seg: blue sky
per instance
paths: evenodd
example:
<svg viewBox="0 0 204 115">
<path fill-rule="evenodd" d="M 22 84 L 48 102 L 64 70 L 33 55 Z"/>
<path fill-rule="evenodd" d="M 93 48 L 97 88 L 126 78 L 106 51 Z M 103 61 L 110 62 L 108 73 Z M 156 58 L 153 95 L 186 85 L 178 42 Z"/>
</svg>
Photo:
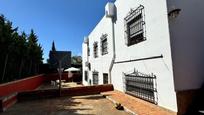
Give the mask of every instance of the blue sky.
<svg viewBox="0 0 204 115">
<path fill-rule="evenodd" d="M 104 9 L 105 5 L 108 1 L 113 2 L 116 0 L 0 0 L 0 14 L 2 14 L 9 20 L 13 22 L 14 27 L 19 26 L 19 32 L 25 31 L 27 34 L 30 33 L 30 30 L 33 29 L 37 35 L 40 43 L 43 47 L 44 51 L 44 55 L 45 61 L 48 57 L 49 51 L 51 49 L 52 41 L 55 40 L 55 45 L 57 50 L 68 50 L 72 51 L 72 55 L 81 55 L 81 47 L 83 40 L 84 36 L 88 35 L 104 15 Z"/>
</svg>

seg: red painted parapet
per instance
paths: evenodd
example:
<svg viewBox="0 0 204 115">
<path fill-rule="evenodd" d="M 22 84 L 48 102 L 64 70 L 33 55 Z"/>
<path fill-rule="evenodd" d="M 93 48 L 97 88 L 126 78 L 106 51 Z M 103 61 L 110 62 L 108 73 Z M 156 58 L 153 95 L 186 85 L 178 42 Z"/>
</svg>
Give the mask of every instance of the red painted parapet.
<svg viewBox="0 0 204 115">
<path fill-rule="evenodd" d="M 45 80 L 45 78 L 43 74 L 39 75 L 31 77 L 30 77 L 23 79 L 10 82 L 2 84 L 0 84 L 0 97 L 9 95 L 13 93 L 18 92 L 33 90 L 39 87 Z"/>
<path fill-rule="evenodd" d="M 56 80 L 60 78 L 59 77 L 58 73 L 51 73 L 53 74 L 49 74 L 45 75 L 43 74 L 31 77 L 30 77 L 23 79 L 10 82 L 2 84 L 0 84 L 0 97 L 4 96 L 9 95 L 15 92 L 19 92 L 33 90 L 39 87 L 42 83 L 46 81 L 49 82 L 52 80 Z M 62 80 L 71 81 L 72 81 L 72 77 L 75 80 L 75 78 L 77 78 L 76 80 L 78 80 L 81 76 L 79 74 L 75 74 L 70 78 L 68 78 L 68 74 L 67 73 L 63 73 L 62 76 Z"/>
</svg>

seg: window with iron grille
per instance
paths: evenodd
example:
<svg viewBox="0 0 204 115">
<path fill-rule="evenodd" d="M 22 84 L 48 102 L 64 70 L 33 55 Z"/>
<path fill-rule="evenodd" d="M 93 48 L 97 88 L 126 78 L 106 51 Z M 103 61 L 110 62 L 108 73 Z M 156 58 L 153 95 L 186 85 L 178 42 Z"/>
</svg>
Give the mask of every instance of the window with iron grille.
<svg viewBox="0 0 204 115">
<path fill-rule="evenodd" d="M 90 55 L 90 50 L 89 43 L 89 39 L 87 39 L 87 53 L 89 57 Z"/>
<path fill-rule="evenodd" d="M 96 58 L 98 57 L 98 42 L 94 42 L 93 47 L 93 51 L 94 55 L 93 53 L 95 59 Z"/>
<path fill-rule="evenodd" d="M 85 63 L 86 68 L 87 66 L 90 71 L 91 69 L 91 63 L 87 61 Z"/>
<path fill-rule="evenodd" d="M 88 73 L 89 72 L 85 71 L 85 81 L 89 80 L 88 79 Z"/>
<path fill-rule="evenodd" d="M 108 84 L 108 74 L 107 73 L 103 73 L 103 84 Z"/>
<path fill-rule="evenodd" d="M 153 74 L 144 74 L 137 71 L 133 71 L 135 72 L 128 74 L 124 74 L 125 80 L 125 87 L 126 93 L 137 97 L 150 102 L 156 104 L 157 104 L 157 91 L 156 80 L 156 76 Z"/>
<path fill-rule="evenodd" d="M 126 44 L 129 46 L 136 44 L 145 40 L 146 40 L 145 36 L 145 32 L 144 28 L 145 30 L 144 14 L 144 6 L 140 5 L 139 7 L 133 10 L 132 8 L 131 10 L 127 16 L 124 20 L 125 20 L 125 34 Z"/>
<path fill-rule="evenodd" d="M 90 49 L 88 45 L 88 49 L 87 53 L 88 51 L 88 56 L 90 56 Z"/>
<path fill-rule="evenodd" d="M 107 48 L 108 44 L 107 39 L 107 34 L 103 34 L 101 37 L 101 54 L 103 55 L 108 54 L 108 46 Z"/>
<path fill-rule="evenodd" d="M 93 78 L 93 85 L 97 85 L 98 83 L 98 72 L 97 71 L 93 71 L 93 76 L 92 74 Z"/>
</svg>

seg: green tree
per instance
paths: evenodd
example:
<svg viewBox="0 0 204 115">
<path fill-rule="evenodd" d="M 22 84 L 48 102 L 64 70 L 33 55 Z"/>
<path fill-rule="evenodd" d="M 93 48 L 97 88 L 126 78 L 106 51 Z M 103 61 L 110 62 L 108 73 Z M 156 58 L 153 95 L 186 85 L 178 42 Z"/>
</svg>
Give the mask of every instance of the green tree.
<svg viewBox="0 0 204 115">
<path fill-rule="evenodd" d="M 19 64 L 18 73 L 18 78 L 21 78 L 22 77 L 22 73 L 24 65 L 25 62 L 28 57 L 28 50 L 27 45 L 28 45 L 26 41 L 26 36 L 25 32 L 21 32 L 23 33 L 20 35 L 17 34 L 19 33 L 15 33 L 16 35 L 15 34 L 16 48 L 17 48 L 16 53 L 18 60 L 18 66 Z"/>
<path fill-rule="evenodd" d="M 39 70 L 39 64 L 42 64 L 42 60 L 43 50 L 41 45 L 37 43 L 38 41 L 37 36 L 32 29 L 30 33 L 27 38 L 26 32 L 22 32 L 20 35 L 18 32 L 18 28 L 14 28 L 12 27 L 12 23 L 6 19 L 2 14 L 0 17 L 0 55 L 0 74 L 1 72 L 0 78 L 0 82 L 5 82 L 13 80 L 18 79 L 32 75 L 37 74 Z"/>
<path fill-rule="evenodd" d="M 82 57 L 80 56 L 72 56 L 71 59 L 71 63 L 77 65 L 81 65 L 82 63 Z"/>
<path fill-rule="evenodd" d="M 1 31 L 2 31 L 1 38 L 1 50 L 2 50 L 1 52 L 4 59 L 2 60 L 4 60 L 3 64 L 4 62 L 2 74 L 2 80 L 1 78 L 2 82 L 4 80 L 7 69 L 8 61 L 10 53 L 11 54 L 14 47 L 13 48 L 14 44 L 13 46 L 14 42 L 12 36 L 12 35 L 15 30 L 16 29 L 12 29 L 12 23 L 10 21 L 6 21 L 4 17 L 2 15 L 2 20 L 1 18 L 2 22 Z"/>
<path fill-rule="evenodd" d="M 38 39 L 37 40 L 37 36 L 34 32 L 33 29 L 32 29 L 30 34 L 28 38 L 28 44 L 29 56 L 30 56 L 29 58 L 30 62 L 29 73 L 32 74 L 36 74 L 38 72 L 39 64 L 41 64 L 43 59 L 42 57 L 43 53 L 43 50 L 41 45 L 37 43 Z"/>
</svg>

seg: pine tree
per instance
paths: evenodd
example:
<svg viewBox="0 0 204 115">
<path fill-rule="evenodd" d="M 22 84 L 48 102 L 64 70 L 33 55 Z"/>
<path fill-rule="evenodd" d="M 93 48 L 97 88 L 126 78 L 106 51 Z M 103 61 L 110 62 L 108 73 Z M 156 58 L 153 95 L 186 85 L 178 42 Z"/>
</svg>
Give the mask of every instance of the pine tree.
<svg viewBox="0 0 204 115">
<path fill-rule="evenodd" d="M 43 53 L 43 50 L 41 45 L 37 43 L 38 41 L 37 36 L 32 29 L 28 37 L 24 31 L 21 35 L 17 32 L 18 28 L 13 28 L 12 26 L 12 22 L 8 21 L 2 14 L 0 17 L 0 75 L 0 82 L 6 82 L 25 77 L 33 75 L 38 73 L 39 64 L 41 64 L 43 59 L 42 57 Z"/>
</svg>

